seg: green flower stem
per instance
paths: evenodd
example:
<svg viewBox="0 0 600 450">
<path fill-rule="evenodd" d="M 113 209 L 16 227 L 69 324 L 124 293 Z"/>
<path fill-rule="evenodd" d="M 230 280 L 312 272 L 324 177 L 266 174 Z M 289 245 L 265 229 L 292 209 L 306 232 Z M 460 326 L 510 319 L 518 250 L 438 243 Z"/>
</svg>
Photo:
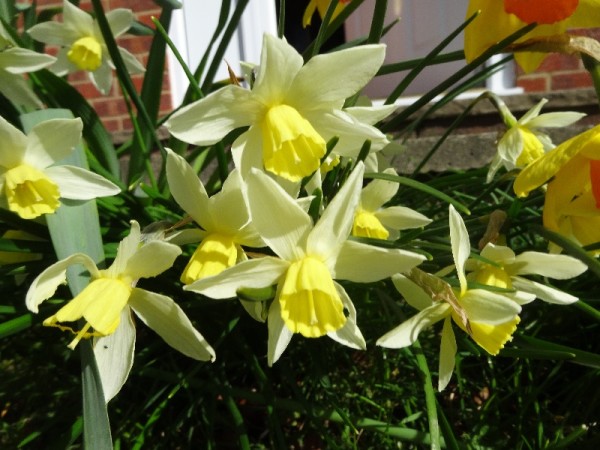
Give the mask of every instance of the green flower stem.
<svg viewBox="0 0 600 450">
<path fill-rule="evenodd" d="M 437 407 L 436 394 L 433 385 L 431 374 L 428 367 L 425 355 L 419 341 L 417 339 L 412 346 L 415 354 L 418 366 L 423 376 L 425 396 L 431 442 L 430 443 L 432 450 L 437 450 L 441 449 L 441 439 L 439 422 L 437 412 Z"/>
</svg>

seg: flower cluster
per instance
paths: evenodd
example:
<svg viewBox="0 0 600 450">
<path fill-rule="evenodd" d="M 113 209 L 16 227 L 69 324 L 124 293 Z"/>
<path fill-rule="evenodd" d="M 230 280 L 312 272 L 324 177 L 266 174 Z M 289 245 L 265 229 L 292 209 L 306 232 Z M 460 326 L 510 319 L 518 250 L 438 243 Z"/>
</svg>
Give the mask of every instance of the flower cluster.
<svg viewBox="0 0 600 450">
<path fill-rule="evenodd" d="M 365 350 L 368 342 L 360 328 L 361 298 L 351 298 L 353 284 L 395 288 L 394 297 L 420 311 L 375 341 L 380 346 L 395 349 L 412 345 L 423 331 L 442 320 L 438 389 L 447 387 L 454 369 L 457 344 L 453 326 L 457 326 L 490 355 L 497 355 L 516 332 L 523 307 L 537 298 L 553 304 L 571 304 L 579 299 L 552 286 L 547 279 L 566 280 L 584 273 L 587 265 L 570 256 L 534 251 L 515 252 L 510 246 L 488 241 L 479 253 L 472 251 L 467 226 L 454 206 L 434 209 L 431 217 L 399 203 L 409 197 L 396 170 L 378 163 L 377 156 L 391 141 L 376 125 L 394 112 L 395 105 L 357 106 L 353 101 L 383 65 L 386 48 L 381 44 L 359 45 L 312 57 L 306 61 L 286 40 L 266 34 L 260 61 L 245 85 L 232 82 L 175 111 L 164 124 L 173 138 L 171 148 L 164 149 L 164 177 L 152 193 L 162 203 L 176 207 L 163 215 L 183 217 L 154 234 L 144 232 L 136 220 L 129 219 L 130 233 L 120 241 L 113 262 L 106 268 L 85 253 L 76 252 L 51 264 L 31 281 L 26 298 L 27 308 L 36 314 L 69 278 L 68 267 L 83 267 L 88 283 L 73 298 L 48 314 L 42 324 L 73 333 L 72 350 L 84 339 L 93 339 L 106 402 L 117 394 L 132 368 L 135 343 L 134 315 L 180 353 L 200 361 L 214 361 L 216 352 L 172 297 L 140 287 L 149 277 L 165 279 L 180 255 L 196 245 L 182 271 L 173 275 L 170 295 L 223 300 L 238 298 L 250 316 L 268 327 L 267 362 L 271 366 L 281 357 L 295 334 L 312 340 L 326 336 L 352 349 Z M 517 120 L 500 99 L 496 101 L 508 130 L 498 141 L 498 153 L 490 165 L 488 183 L 501 168 L 520 171 L 513 185 L 519 198 L 547 183 L 542 224 L 582 246 L 600 243 L 600 128 L 595 128 L 556 146 L 540 128 L 570 125 L 583 116 L 577 113 L 540 113 L 544 99 Z M 87 200 L 120 195 L 121 187 L 86 168 L 63 163 L 80 145 L 84 124 L 81 118 L 44 120 L 26 134 L 0 116 L 0 206 L 21 219 L 45 220 Z M 14 75 L 48 66 L 58 75 L 84 70 L 103 94 L 111 90 L 114 64 L 96 19 L 64 0 L 62 22 L 47 21 L 27 30 L 34 40 L 60 46 L 56 59 L 19 50 L 0 27 L 0 75 L 21 87 L 25 80 Z M 598 7 L 594 1 L 560 1 L 552 12 L 535 2 L 472 0 L 467 14 L 481 8 L 481 14 L 466 31 L 465 50 L 468 61 L 524 24 L 541 23 L 529 37 L 561 32 L 572 26 L 586 25 L 585 12 Z M 179 141 L 203 148 L 231 141 L 231 170 L 210 188 L 199 178 L 197 167 Z M 437 238 L 449 242 L 445 249 L 454 265 L 430 274 L 425 263 L 443 265 L 428 254 L 424 241 L 412 238 L 435 222 Z M 116 9 L 105 16 L 115 38 L 130 29 L 134 19 L 130 10 Z M 129 52 L 117 48 L 131 74 L 145 70 Z M 305 14 L 305 26 L 316 9 L 323 15 L 330 2 L 310 2 Z M 33 92 L 17 89 L 11 101 L 39 103 Z M 516 57 L 527 70 L 539 63 L 538 54 Z M 6 259 L 12 263 L 32 261 L 28 256 Z M 347 2 L 340 1 L 333 14 L 338 15 Z M 252 299 L 256 291 L 268 293 Z M 21 65 L 13 64 L 19 54 Z"/>
</svg>

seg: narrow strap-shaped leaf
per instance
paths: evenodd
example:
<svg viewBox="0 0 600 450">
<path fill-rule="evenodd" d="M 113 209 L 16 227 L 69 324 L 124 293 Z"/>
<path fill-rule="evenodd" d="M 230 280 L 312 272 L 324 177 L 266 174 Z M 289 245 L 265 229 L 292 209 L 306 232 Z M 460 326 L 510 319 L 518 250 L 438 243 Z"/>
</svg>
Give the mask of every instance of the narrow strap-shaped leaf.
<svg viewBox="0 0 600 450">
<path fill-rule="evenodd" d="M 97 24 L 101 31 L 111 58 L 114 64 L 117 75 L 122 86 L 136 107 L 141 121 L 148 130 L 154 130 L 154 123 L 149 115 L 143 102 L 138 94 L 119 51 L 114 37 L 112 33 L 102 5 L 100 0 L 91 0 L 96 18 Z M 144 150 L 131 155 L 132 159 L 132 164 L 136 164 L 137 159 L 142 159 L 149 158 L 149 152 L 150 146 L 143 149 Z M 161 152 L 163 156 L 166 154 L 163 146 L 155 132 L 151 134 L 153 143 Z M 143 143 L 139 141 L 141 149 Z"/>
<path fill-rule="evenodd" d="M 55 213 L 47 216 L 48 226 L 57 257 L 63 259 L 77 252 L 88 254 L 98 265 L 104 261 L 104 255 L 98 215 L 95 201 L 68 203 L 63 200 L 60 206 Z M 106 450 L 113 449 L 109 420 L 99 375 L 90 341 L 82 340 L 79 344 L 81 354 L 84 428 L 84 442 L 86 450 Z M 42 121 L 54 118 L 72 118 L 71 112 L 67 110 L 50 109 L 33 112 L 22 116 L 21 120 L 26 131 Z M 74 267 L 67 272 L 68 283 L 73 295 L 77 295 L 89 283 L 89 278 Z M 72 154 L 59 163 L 88 168 L 84 150 L 79 145 Z"/>
<path fill-rule="evenodd" d="M 416 67 L 409 73 L 401 81 L 387 98 L 385 103 L 390 104 L 394 103 L 416 77 L 421 73 L 423 69 L 431 64 L 431 60 L 434 58 L 456 38 L 477 16 L 477 14 L 474 14 L 458 27 L 430 52 L 426 55 Z"/>
<path fill-rule="evenodd" d="M 399 176 L 383 173 L 365 173 L 364 178 L 380 179 L 388 181 L 394 182 L 414 188 L 453 205 L 457 209 L 470 216 L 470 211 L 461 203 L 444 193 L 428 185 L 406 177 Z"/>
<path fill-rule="evenodd" d="M 480 65 L 484 63 L 488 58 L 497 53 L 499 53 L 510 44 L 529 32 L 536 26 L 535 22 L 520 29 L 487 50 L 474 60 L 432 89 L 426 94 L 392 119 L 382 126 L 382 131 L 386 132 L 395 129 L 409 117 L 438 95 L 453 85 L 469 73 L 473 71 Z"/>
<path fill-rule="evenodd" d="M 223 63 L 223 59 L 227 48 L 232 39 L 233 35 L 237 29 L 241 19 L 241 17 L 249 1 L 250 0 L 238 0 L 236 7 L 227 26 L 224 31 L 223 35 L 214 55 L 203 82 L 202 85 L 202 92 L 206 93 L 210 92 L 217 70 Z"/>
</svg>

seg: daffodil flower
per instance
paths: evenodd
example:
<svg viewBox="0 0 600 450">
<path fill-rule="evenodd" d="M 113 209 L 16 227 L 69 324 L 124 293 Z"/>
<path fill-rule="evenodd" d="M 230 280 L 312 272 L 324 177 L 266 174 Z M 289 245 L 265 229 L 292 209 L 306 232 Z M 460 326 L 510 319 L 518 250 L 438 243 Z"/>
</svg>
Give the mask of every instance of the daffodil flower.
<svg viewBox="0 0 600 450">
<path fill-rule="evenodd" d="M 548 151 L 555 147 L 550 137 L 539 128 L 567 127 L 586 115 L 582 113 L 572 112 L 557 112 L 540 114 L 541 108 L 547 103 L 547 99 L 543 99 L 526 113 L 518 121 L 512 114 L 501 100 L 497 98 L 500 108 L 500 112 L 508 129 L 498 141 L 498 151 L 490 165 L 486 181 L 490 183 L 499 168 L 503 166 L 508 170 L 525 167 Z"/>
<path fill-rule="evenodd" d="M 18 47 L 5 29 L 2 23 L 0 23 L 0 93 L 10 100 L 14 104 L 18 106 L 24 106 L 34 108 L 39 108 L 43 105 L 30 87 L 27 81 L 23 78 L 23 74 L 37 71 L 49 66 L 55 62 L 56 58 L 52 56 L 38 53 L 30 50 Z"/>
<path fill-rule="evenodd" d="M 79 263 L 89 272 L 91 281 L 76 297 L 42 322 L 46 326 L 51 326 L 75 333 L 75 337 L 68 347 L 72 349 L 84 338 L 101 337 L 96 343 L 96 355 L 101 354 L 99 363 L 112 360 L 113 364 L 109 369 L 119 374 L 118 381 L 109 376 L 109 381 L 103 381 L 107 401 L 116 394 L 124 382 L 131 366 L 135 338 L 131 310 L 148 326 L 161 336 L 165 342 L 188 357 L 203 361 L 215 359 L 215 352 L 195 328 L 181 308 L 169 297 L 136 287 L 139 279 L 157 276 L 172 266 L 181 249 L 175 245 L 159 240 L 151 241 L 142 245 L 140 227 L 136 221 L 132 221 L 130 234 L 120 242 L 115 260 L 108 269 L 99 270 L 93 260 L 85 254 L 76 253 L 48 267 L 33 281 L 26 295 L 26 305 L 33 313 L 38 313 L 40 304 L 54 295 L 58 286 L 66 281 L 66 268 Z M 115 333 L 127 339 L 122 340 L 106 339 Z M 86 324 L 79 330 L 74 328 L 81 318 Z M 127 348 L 126 352 L 120 355 L 117 348 Z"/>
<path fill-rule="evenodd" d="M 208 276 L 213 276 L 247 258 L 242 246 L 253 247 L 265 247 L 264 243 L 252 225 L 248 208 L 243 192 L 242 181 L 237 170 L 231 172 L 219 193 L 209 197 L 200 179 L 184 158 L 168 149 L 166 168 L 167 178 L 172 195 L 177 202 L 202 229 L 187 230 L 169 238 L 171 242 L 181 244 L 201 241 L 182 274 L 181 281 L 186 284 Z"/>
<path fill-rule="evenodd" d="M 25 219 L 32 219 L 45 214 L 52 214 L 60 205 L 60 199 L 87 200 L 99 197 L 117 195 L 121 190 L 111 182 L 100 176 L 82 168 L 67 165 L 53 166 L 56 162 L 61 160 L 70 154 L 81 139 L 82 123 L 81 119 L 54 119 L 42 122 L 34 127 L 28 135 L 24 134 L 0 116 L 0 207 L 9 209 Z"/>
<path fill-rule="evenodd" d="M 421 311 L 379 338 L 376 345 L 389 348 L 401 348 L 409 346 L 415 342 L 421 331 L 440 321 L 444 321 L 441 338 L 438 388 L 441 392 L 449 383 L 455 364 L 455 356 L 457 349 L 455 337 L 452 327 L 452 321 L 462 329 L 468 332 L 476 343 L 491 355 L 496 355 L 512 337 L 518 323 L 521 307 L 514 301 L 504 295 L 483 289 L 468 289 L 465 271 L 465 264 L 470 254 L 469 238 L 464 222 L 451 204 L 449 209 L 451 246 L 460 288 L 454 290 L 454 299 L 447 298 L 447 293 L 437 291 L 434 299 L 431 294 L 432 286 L 427 286 L 429 293 L 425 289 L 404 275 L 398 274 L 392 277 L 393 283 L 409 305 Z M 444 283 L 449 291 L 450 286 L 436 277 L 436 284 Z M 430 283 L 426 278 L 425 283 Z"/>
<path fill-rule="evenodd" d="M 330 4 L 332 0 L 315 0 L 310 0 L 305 10 L 302 23 L 304 28 L 311 25 L 312 18 L 316 10 L 322 19 L 324 17 Z M 332 16 L 332 20 L 340 14 L 341 12 L 350 1 L 351 0 L 333 0 L 337 2 L 337 6 L 335 8 Z"/>
<path fill-rule="evenodd" d="M 399 230 L 423 227 L 432 221 L 427 217 L 410 208 L 399 206 L 384 207 L 384 204 L 391 200 L 396 194 L 399 187 L 398 183 L 381 179 L 373 179 L 361 192 L 359 205 L 356 211 L 353 223 L 352 236 L 396 240 L 399 236 Z M 397 176 L 396 170 L 390 168 L 385 170 L 384 174 Z"/>
<path fill-rule="evenodd" d="M 523 275 L 537 275 L 562 280 L 573 278 L 584 272 L 588 268 L 585 264 L 575 258 L 565 255 L 548 254 L 539 252 L 529 251 L 516 255 L 510 248 L 489 243 L 481 250 L 481 259 L 472 258 L 466 261 L 465 269 L 471 273 L 466 274 L 468 280 L 483 284 L 509 289 L 516 289 L 515 293 L 508 293 L 504 294 L 522 305 L 539 298 L 549 303 L 558 304 L 570 304 L 578 301 L 577 297 L 541 283 L 524 278 Z"/>
<path fill-rule="evenodd" d="M 165 125 L 174 136 L 186 142 L 198 145 L 213 145 L 234 129 L 249 126 L 235 141 L 232 149 L 234 162 L 244 178 L 252 167 L 262 168 L 294 183 L 317 171 L 326 152 L 326 142 L 335 136 L 340 137 L 334 151 L 341 156 L 356 156 L 365 140 L 370 140 L 372 152 L 381 149 L 388 141 L 378 129 L 357 119 L 354 115 L 343 109 L 345 99 L 360 90 L 375 74 L 383 62 L 385 50 L 384 45 L 367 45 L 316 56 L 304 65 L 301 55 L 283 40 L 265 34 L 257 78 L 251 90 L 235 85 L 229 85 L 182 109 L 171 117 Z M 394 105 L 369 108 L 370 114 L 362 110 L 356 114 L 380 116 L 382 110 L 386 115 L 392 112 Z"/>
<path fill-rule="evenodd" d="M 559 35 L 572 28 L 594 28 L 598 26 L 598 19 L 600 11 L 600 1 L 592 0 L 470 0 L 467 10 L 466 17 L 470 17 L 478 11 L 479 15 L 465 30 L 464 49 L 467 62 L 471 62 L 488 48 L 530 23 L 536 23 L 539 25 L 516 42 L 521 42 L 533 38 Z M 533 52 L 519 52 L 514 55 L 517 62 L 525 72 L 530 72 L 536 69 L 547 55 L 545 53 Z"/>
<path fill-rule="evenodd" d="M 35 40 L 48 44 L 60 46 L 56 63 L 51 67 L 52 71 L 59 75 L 63 75 L 80 70 L 87 71 L 92 82 L 101 93 L 106 94 L 110 91 L 112 80 L 112 70 L 114 66 L 109 54 L 106 44 L 95 19 L 89 14 L 76 7 L 67 0 L 63 0 L 63 23 L 49 21 L 38 24 L 30 28 L 28 32 Z M 134 20 L 134 16 L 131 10 L 119 8 L 106 13 L 106 19 L 115 38 L 123 34 L 129 30 Z M 119 47 L 119 52 L 129 72 L 133 74 L 138 73 L 143 73 L 145 69 L 132 54 L 123 48 Z"/>
<path fill-rule="evenodd" d="M 356 323 L 356 311 L 344 288 L 333 280 L 338 279 L 360 282 L 372 282 L 389 276 L 393 273 L 409 270 L 424 260 L 423 256 L 403 250 L 379 248 L 348 240 L 355 210 L 358 204 L 364 167 L 360 162 L 338 193 L 326 207 L 321 217 L 314 226 L 310 217 L 276 182 L 262 172 L 253 169 L 248 179 L 248 197 L 252 220 L 261 237 L 278 257 L 269 256 L 248 260 L 222 272 L 218 275 L 197 281 L 183 288 L 214 298 L 221 299 L 235 297 L 239 288 L 261 288 L 277 284 L 277 292 L 268 312 L 268 363 L 273 364 L 281 356 L 295 332 L 311 339 L 325 335 L 352 348 L 365 349 L 365 341 Z"/>
<path fill-rule="evenodd" d="M 600 125 L 589 130 L 564 142 L 525 168 L 514 181 L 514 192 L 522 198 L 551 179 L 547 186 L 543 214 L 543 224 L 547 229 L 559 233 L 583 246 L 600 242 Z M 559 251 L 558 247 L 551 245 L 551 252 Z"/>
</svg>

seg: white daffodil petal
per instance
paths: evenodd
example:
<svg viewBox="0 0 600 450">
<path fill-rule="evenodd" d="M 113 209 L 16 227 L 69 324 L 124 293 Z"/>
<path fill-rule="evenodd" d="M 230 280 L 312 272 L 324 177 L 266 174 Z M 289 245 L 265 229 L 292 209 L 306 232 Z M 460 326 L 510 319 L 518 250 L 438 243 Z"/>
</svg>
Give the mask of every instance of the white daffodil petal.
<svg viewBox="0 0 600 450">
<path fill-rule="evenodd" d="M 571 304 L 576 302 L 579 298 L 555 288 L 520 277 L 513 277 L 511 280 L 514 288 L 534 295 L 538 298 L 549 303 L 563 305 Z"/>
<path fill-rule="evenodd" d="M 61 48 L 56 55 L 56 61 L 49 69 L 55 74 L 59 76 L 63 76 L 69 73 L 79 70 L 68 58 L 68 48 Z"/>
<path fill-rule="evenodd" d="M 530 109 L 519 119 L 518 123 L 524 125 L 530 126 L 530 121 L 536 117 L 538 117 L 542 108 L 548 101 L 549 99 L 543 98 L 535 105 Z"/>
<path fill-rule="evenodd" d="M 524 305 L 530 303 L 536 299 L 536 295 L 534 293 L 530 293 L 523 290 L 516 290 L 515 292 L 510 292 L 501 294 L 515 302 L 519 305 Z"/>
<path fill-rule="evenodd" d="M 523 138 L 520 131 L 516 126 L 507 130 L 507 131 L 498 142 L 498 152 L 505 166 L 509 170 L 516 168 L 516 162 L 522 151 L 524 146 Z"/>
<path fill-rule="evenodd" d="M 165 124 L 170 133 L 183 141 L 197 145 L 210 145 L 219 141 L 228 133 L 233 130 L 256 122 L 263 107 L 253 96 L 252 91 L 236 86 L 231 85 L 210 94 L 204 98 L 183 108 L 173 115 Z"/>
<path fill-rule="evenodd" d="M 170 149 L 166 148 L 167 153 L 166 170 L 167 179 L 172 196 L 185 212 L 189 214 L 198 224 L 202 225 L 208 209 L 208 195 L 204 186 L 198 176 L 184 158 L 176 154 Z"/>
<path fill-rule="evenodd" d="M 45 168 L 61 160 L 72 153 L 74 147 L 80 142 L 82 134 L 83 122 L 79 117 L 74 119 L 52 119 L 41 122 L 34 127 L 28 135 L 28 141 L 27 150 L 25 156 L 25 161 L 35 167 L 40 168 Z"/>
<path fill-rule="evenodd" d="M 42 54 L 26 49 L 18 47 L 4 49 L 0 54 L 0 67 L 10 73 L 15 74 L 22 74 L 36 71 L 44 68 L 55 62 L 56 58 L 50 55 Z"/>
<path fill-rule="evenodd" d="M 102 385 L 105 402 L 107 403 L 118 394 L 127 379 L 134 360 L 134 356 L 136 332 L 130 308 L 126 307 L 121 312 L 119 325 L 113 334 L 103 337 L 94 339 L 94 352 Z"/>
<path fill-rule="evenodd" d="M 225 270 L 217 275 L 198 280 L 188 285 L 184 286 L 184 290 L 188 290 L 199 293 L 215 299 L 223 299 L 235 297 L 239 288 L 262 288 L 276 284 L 289 265 L 289 263 L 278 258 L 264 257 L 245 261 Z"/>
<path fill-rule="evenodd" d="M 121 240 L 118 246 L 116 256 L 108 271 L 115 277 L 125 272 L 128 261 L 136 252 L 140 248 L 141 242 L 141 232 L 139 223 L 132 219 L 130 233 L 125 238 Z"/>
<path fill-rule="evenodd" d="M 268 360 L 268 367 L 272 366 L 280 357 L 290 342 L 293 334 L 286 326 L 281 316 L 281 311 L 280 304 L 276 297 L 275 301 L 272 302 L 268 315 L 268 352 L 267 356 Z"/>
<path fill-rule="evenodd" d="M 200 333 L 196 330 L 183 310 L 169 297 L 137 288 L 134 288 L 129 300 L 129 304 L 136 314 L 146 325 L 152 329 L 169 345 L 183 354 L 191 358 L 203 361 L 215 361 L 215 352 Z"/>
<path fill-rule="evenodd" d="M 443 391 L 450 381 L 455 365 L 455 358 L 457 347 L 454 333 L 452 327 L 452 321 L 449 316 L 444 322 L 441 338 L 438 383 L 438 391 Z"/>
<path fill-rule="evenodd" d="M 211 219 L 214 223 L 205 227 L 209 231 L 214 228 L 224 233 L 235 235 L 249 222 L 250 218 L 248 206 L 241 185 L 241 178 L 238 170 L 234 170 L 229 175 L 220 192 L 212 196 L 209 200 L 209 206 Z"/>
<path fill-rule="evenodd" d="M 263 170 L 263 147 L 262 134 L 259 126 L 252 125 L 246 132 L 242 134 L 233 142 L 231 152 L 234 165 L 240 172 L 243 178 L 246 179 L 249 173 L 252 168 Z"/>
<path fill-rule="evenodd" d="M 107 95 L 110 91 L 112 86 L 112 69 L 107 63 L 103 61 L 99 68 L 92 72 L 88 72 L 90 79 L 94 85 L 103 95 Z"/>
<path fill-rule="evenodd" d="M 378 129 L 370 125 L 360 122 L 352 116 L 340 110 L 334 110 L 320 111 L 309 111 L 304 113 L 304 117 L 312 123 L 318 133 L 327 141 L 336 135 L 339 139 L 333 152 L 341 156 L 352 158 L 356 158 L 366 140 L 371 142 L 370 151 L 374 152 L 379 150 L 389 143 L 387 137 Z"/>
<path fill-rule="evenodd" d="M 373 125 L 387 117 L 396 110 L 397 106 L 392 104 L 393 105 L 382 105 L 366 107 L 354 107 L 344 108 L 343 111 L 349 114 L 361 122 L 369 125 Z"/>
<path fill-rule="evenodd" d="M 335 287 L 338 294 L 348 312 L 347 319 L 343 327 L 333 332 L 328 332 L 327 335 L 332 339 L 348 347 L 360 350 L 366 350 L 366 342 L 356 322 L 356 310 L 350 298 L 342 286 L 334 282 Z"/>
<path fill-rule="evenodd" d="M 15 105 L 20 105 L 35 109 L 42 109 L 42 103 L 32 89 L 27 80 L 20 75 L 16 75 L 0 70 L 0 92 L 11 102 Z"/>
<path fill-rule="evenodd" d="M 63 0 L 63 21 L 65 28 L 69 28 L 77 31 L 79 37 L 84 36 L 94 36 L 94 21 L 91 15 L 72 4 L 67 0 Z"/>
<path fill-rule="evenodd" d="M 47 268 L 33 280 L 26 295 L 26 305 L 29 310 L 38 314 L 38 308 L 41 303 L 54 295 L 59 285 L 66 282 L 66 271 L 68 267 L 75 264 L 79 264 L 83 265 L 93 278 L 98 276 L 98 270 L 93 260 L 87 255 L 81 253 L 77 253 L 55 263 Z"/>
<path fill-rule="evenodd" d="M 42 103 L 35 93 L 34 93 L 26 79 L 20 75 L 16 75 L 0 70 L 0 91 L 9 101 L 15 105 L 20 105 L 35 109 L 42 109 Z"/>
<path fill-rule="evenodd" d="M 294 79 L 303 64 L 303 59 L 293 47 L 284 40 L 268 34 L 264 34 L 262 48 L 260 64 L 258 68 L 258 74 L 253 89 L 253 94 L 269 103 L 274 104 L 281 103 L 285 99 L 285 103 L 289 102 L 286 96 Z"/>
<path fill-rule="evenodd" d="M 420 287 L 418 285 L 401 274 L 394 274 L 391 278 L 394 285 L 407 303 L 417 310 L 423 310 L 433 305 L 432 298 Z"/>
<path fill-rule="evenodd" d="M 309 254 L 317 254 L 326 259 L 335 256 L 350 233 L 354 217 L 355 212 L 359 202 L 364 170 L 364 164 L 359 162 L 342 187 L 337 193 L 333 199 L 327 206 L 318 222 L 316 223 L 307 240 L 307 250 Z"/>
<path fill-rule="evenodd" d="M 348 280 L 358 282 L 373 282 L 390 276 L 394 274 L 408 271 L 419 264 L 426 259 L 423 255 L 400 249 L 390 249 L 373 246 L 354 241 L 348 240 L 342 246 L 337 258 L 331 275 L 336 279 Z"/>
<path fill-rule="evenodd" d="M 401 206 L 390 206 L 392 207 L 385 208 L 375 214 L 376 216 L 384 226 L 397 230 L 402 230 L 423 227 L 432 222 L 432 220 L 420 213 L 410 208 Z"/>
<path fill-rule="evenodd" d="M 129 30 L 135 18 L 133 12 L 129 9 L 122 8 L 118 8 L 107 12 L 105 15 L 112 33 L 115 38 L 123 34 Z"/>
<path fill-rule="evenodd" d="M 176 231 L 167 235 L 166 237 L 166 241 L 177 245 L 184 245 L 192 243 L 197 243 L 203 240 L 207 233 L 207 232 L 198 228 L 193 228 L 189 229 L 185 229 Z"/>
<path fill-rule="evenodd" d="M 121 189 L 110 181 L 103 177 L 88 170 L 78 167 L 77 166 L 52 166 L 43 171 L 58 185 L 61 197 L 74 200 L 88 200 L 100 197 L 107 197 L 116 195 L 120 193 Z"/>
<path fill-rule="evenodd" d="M 128 73 L 133 74 L 141 74 L 145 72 L 145 68 L 136 57 L 127 50 L 121 47 L 118 47 L 119 52 L 127 69 Z"/>
<path fill-rule="evenodd" d="M 259 234 L 267 244 L 277 255 L 286 260 L 295 260 L 303 255 L 301 248 L 305 243 L 312 226 L 312 220 L 304 210 L 273 180 L 263 172 L 253 169 L 247 181 L 248 199 L 253 223 Z"/>
<path fill-rule="evenodd" d="M 326 54 L 318 55 L 312 58 L 301 68 L 293 82 L 288 99 L 291 105 L 301 109 L 310 109 L 312 105 L 332 104 L 343 103 L 344 99 L 353 95 L 365 86 L 374 76 L 383 62 L 385 54 L 385 45 L 364 45 Z M 320 80 L 316 84 L 315 80 Z"/>
<path fill-rule="evenodd" d="M 402 323 L 378 339 L 376 345 L 388 348 L 403 348 L 412 345 L 417 339 L 421 331 L 431 326 L 435 323 L 443 319 L 450 314 L 450 305 L 446 303 L 436 303 L 413 316 Z"/>
<path fill-rule="evenodd" d="M 450 237 L 453 257 L 455 264 L 461 288 L 461 293 L 465 292 L 467 288 L 464 265 L 470 254 L 470 247 L 469 236 L 464 222 L 461 216 L 455 209 L 453 205 L 449 205 L 449 215 Z"/>
<path fill-rule="evenodd" d="M 392 199 L 399 189 L 399 184 L 394 182 L 380 179 L 372 179 L 369 183 L 361 192 L 360 199 L 361 208 L 368 211 L 375 212 L 387 202 Z M 383 173 L 390 175 L 398 175 L 394 169 L 386 169 Z"/>
<path fill-rule="evenodd" d="M 583 113 L 573 112 L 555 112 L 551 113 L 546 113 L 534 118 L 527 123 L 527 128 L 544 128 L 563 127 L 568 126 L 576 122 L 587 115 Z"/>
<path fill-rule="evenodd" d="M 27 137 L 19 130 L 3 118 L 0 115 L 0 141 L 3 145 L 0 145 L 0 161 L 2 161 L 2 167 L 11 168 L 21 163 L 24 157 L 25 151 L 27 147 Z"/>
<path fill-rule="evenodd" d="M 556 279 L 569 279 L 578 276 L 587 270 L 587 266 L 579 260 L 570 256 L 566 255 L 549 254 L 538 252 L 529 251 L 518 255 L 515 259 L 514 266 L 510 272 L 521 275 L 526 274 L 535 274 Z"/>
<path fill-rule="evenodd" d="M 508 266 L 515 262 L 515 254 L 513 250 L 508 247 L 504 246 L 496 245 L 492 243 L 487 243 L 485 247 L 481 251 L 480 255 L 484 258 L 497 263 Z"/>
<path fill-rule="evenodd" d="M 511 320 L 520 313 L 521 309 L 520 305 L 502 295 L 482 289 L 470 289 L 461 296 L 459 300 L 460 305 L 465 309 L 469 320 L 493 325 L 507 322 Z"/>
<path fill-rule="evenodd" d="M 27 32 L 31 37 L 37 41 L 52 45 L 65 46 L 70 46 L 79 36 L 75 30 L 67 28 L 61 23 L 51 21 L 47 21 L 35 25 L 27 30 Z"/>
<path fill-rule="evenodd" d="M 152 241 L 140 247 L 127 261 L 124 273 L 130 275 L 133 279 L 148 278 L 156 276 L 170 268 L 173 264 L 175 260 L 182 252 L 178 246 L 162 241 Z"/>
</svg>

